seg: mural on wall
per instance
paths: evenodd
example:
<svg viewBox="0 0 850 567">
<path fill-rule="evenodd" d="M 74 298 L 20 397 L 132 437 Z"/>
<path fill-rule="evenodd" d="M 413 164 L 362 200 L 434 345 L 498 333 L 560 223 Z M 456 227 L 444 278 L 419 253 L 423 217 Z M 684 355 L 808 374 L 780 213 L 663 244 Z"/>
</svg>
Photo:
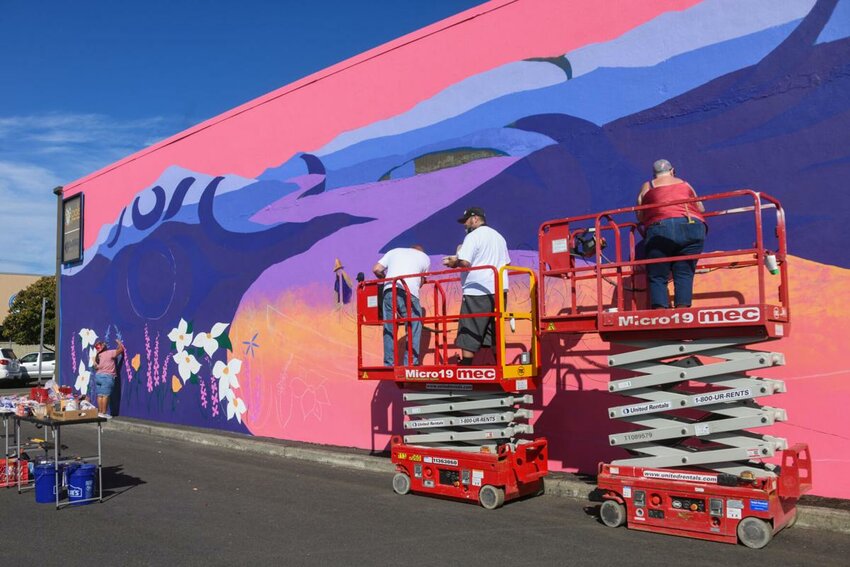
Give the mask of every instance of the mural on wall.
<svg viewBox="0 0 850 567">
<path fill-rule="evenodd" d="M 822 407 L 826 398 L 838 406 L 850 403 L 849 371 L 832 336 L 848 336 L 847 307 L 841 303 L 850 286 L 850 258 L 843 245 L 850 198 L 842 185 L 850 170 L 850 0 L 681 1 L 675 10 L 648 1 L 640 24 L 608 41 L 584 45 L 559 56 L 541 53 L 473 73 L 403 111 L 343 132 L 324 144 L 259 165 L 256 176 L 187 170 L 178 159 L 155 172 L 151 186 L 121 186 L 122 209 L 104 226 L 87 227 L 85 261 L 63 271 L 62 380 L 83 392 L 91 388 L 89 355 L 93 337 L 122 338 L 127 348 L 114 410 L 123 415 L 302 441 L 383 449 L 400 424 L 399 394 L 394 385 L 356 381 L 356 332 L 352 274 L 368 271 L 386 249 L 421 242 L 439 268 L 439 256 L 452 253 L 464 235 L 455 218 L 470 205 L 482 206 L 509 244 L 514 262 L 536 268 L 537 227 L 544 220 L 631 205 L 655 158 L 669 158 L 702 195 L 746 186 L 775 195 L 788 209 L 794 324 L 791 337 L 780 344 L 790 363 L 769 376 L 787 380 L 789 391 L 777 404 L 788 408 L 791 421 L 773 428 L 777 434 L 812 445 L 817 467 L 815 493 L 850 498 L 844 478 L 850 469 L 850 441 L 838 411 Z M 592 336 L 550 348 L 536 429 L 549 438 L 552 467 L 593 473 L 598 461 L 617 455 L 607 444 L 608 376 L 599 362 L 610 347 Z M 710 232 L 708 246 L 718 250 L 733 242 L 732 226 Z M 696 286 L 737 286 L 735 274 L 720 274 Z M 252 111 L 283 121 L 286 113 L 269 103 Z M 97 193 L 83 182 L 87 207 L 98 207 Z M 542 20 L 552 15 L 530 8 L 527 15 Z M 569 3 L 551 3 L 546 10 L 567 11 Z"/>
</svg>

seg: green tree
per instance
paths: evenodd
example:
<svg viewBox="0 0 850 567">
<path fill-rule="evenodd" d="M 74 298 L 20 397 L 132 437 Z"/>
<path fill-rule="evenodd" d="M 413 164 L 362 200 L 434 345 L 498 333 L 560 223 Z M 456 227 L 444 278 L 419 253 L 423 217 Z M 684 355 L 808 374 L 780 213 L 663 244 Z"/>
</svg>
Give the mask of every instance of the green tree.
<svg viewBox="0 0 850 567">
<path fill-rule="evenodd" d="M 17 294 L 3 323 L 3 334 L 14 342 L 21 344 L 37 344 L 39 340 L 41 319 L 42 298 L 47 298 L 44 333 L 45 343 L 52 344 L 55 331 L 56 320 L 55 313 L 55 275 L 41 278 Z"/>
</svg>

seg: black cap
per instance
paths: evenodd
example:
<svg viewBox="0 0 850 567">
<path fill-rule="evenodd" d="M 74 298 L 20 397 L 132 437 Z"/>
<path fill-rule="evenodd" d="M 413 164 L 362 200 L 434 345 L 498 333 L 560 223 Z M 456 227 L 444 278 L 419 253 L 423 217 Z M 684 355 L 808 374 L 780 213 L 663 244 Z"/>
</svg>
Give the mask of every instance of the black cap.
<svg viewBox="0 0 850 567">
<path fill-rule="evenodd" d="M 486 221 L 486 217 L 485 213 L 483 209 L 479 207 L 470 207 L 464 211 L 463 216 L 457 220 L 460 223 L 465 223 L 467 219 L 473 216 L 479 216 L 481 219 Z"/>
</svg>

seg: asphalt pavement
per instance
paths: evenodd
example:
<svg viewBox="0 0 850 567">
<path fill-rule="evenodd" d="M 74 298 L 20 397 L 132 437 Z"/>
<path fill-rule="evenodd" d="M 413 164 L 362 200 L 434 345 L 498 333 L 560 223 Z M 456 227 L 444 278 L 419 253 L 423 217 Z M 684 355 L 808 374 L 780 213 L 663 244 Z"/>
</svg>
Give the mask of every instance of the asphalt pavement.
<svg viewBox="0 0 850 567">
<path fill-rule="evenodd" d="M 391 474 L 349 469 L 269 455 L 256 454 L 127 431 L 107 423 L 103 433 L 105 502 L 56 510 L 53 505 L 35 504 L 33 492 L 18 494 L 16 489 L 0 489 L 0 546 L 8 564 L 53 565 L 248 565 L 653 565 L 677 563 L 690 566 L 744 563 L 751 565 L 846 565 L 850 550 L 849 534 L 796 527 L 782 532 L 763 550 L 604 527 L 581 500 L 546 496 L 509 503 L 497 511 L 488 511 L 476 505 L 413 495 L 397 496 L 391 490 Z M 96 450 L 94 425 L 65 427 L 62 437 L 66 455 L 89 454 Z M 25 437 L 44 434 L 26 424 Z"/>
</svg>

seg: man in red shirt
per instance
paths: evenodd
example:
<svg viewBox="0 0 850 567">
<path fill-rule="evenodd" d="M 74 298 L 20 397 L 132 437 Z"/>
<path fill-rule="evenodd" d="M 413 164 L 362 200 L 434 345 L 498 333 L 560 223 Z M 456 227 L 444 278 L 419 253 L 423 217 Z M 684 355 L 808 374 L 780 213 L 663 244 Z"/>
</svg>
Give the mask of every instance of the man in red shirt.
<svg viewBox="0 0 850 567">
<path fill-rule="evenodd" d="M 638 206 L 654 204 L 659 206 L 637 212 L 638 220 L 645 229 L 645 258 L 650 259 L 694 255 L 702 252 L 706 234 L 706 227 L 703 215 L 704 209 L 702 202 L 677 203 L 675 202 L 698 197 L 690 184 L 676 176 L 672 165 L 667 159 L 659 159 L 653 165 L 653 179 L 643 184 L 637 202 Z M 674 303 L 677 308 L 691 306 L 696 260 L 674 260 L 676 261 L 647 264 L 651 308 L 656 309 L 669 308 L 668 280 L 672 271 L 674 286 Z"/>
</svg>

